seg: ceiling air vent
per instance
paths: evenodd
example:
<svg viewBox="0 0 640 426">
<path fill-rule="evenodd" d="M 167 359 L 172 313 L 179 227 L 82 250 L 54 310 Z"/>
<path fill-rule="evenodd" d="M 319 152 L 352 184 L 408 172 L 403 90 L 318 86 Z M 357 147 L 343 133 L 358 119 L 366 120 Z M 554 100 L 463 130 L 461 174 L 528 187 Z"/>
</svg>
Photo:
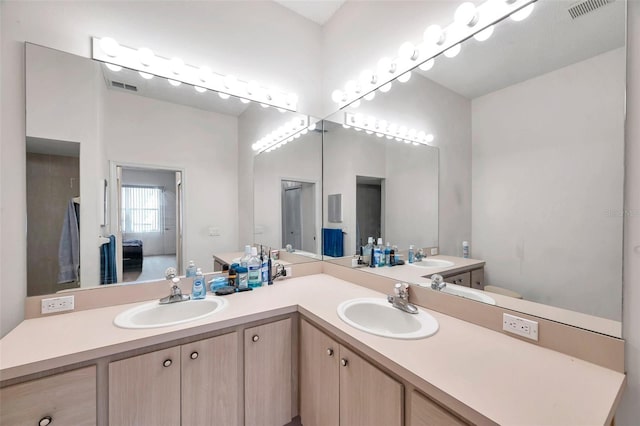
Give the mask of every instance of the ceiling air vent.
<svg viewBox="0 0 640 426">
<path fill-rule="evenodd" d="M 121 89 L 137 92 L 138 90 L 136 86 L 131 85 L 115 81 L 111 81 L 111 85 L 114 87 Z"/>
<path fill-rule="evenodd" d="M 569 13 L 573 19 L 580 17 L 608 4 L 613 2 L 615 0 L 584 0 L 579 2 L 572 5 L 568 10 Z"/>
</svg>

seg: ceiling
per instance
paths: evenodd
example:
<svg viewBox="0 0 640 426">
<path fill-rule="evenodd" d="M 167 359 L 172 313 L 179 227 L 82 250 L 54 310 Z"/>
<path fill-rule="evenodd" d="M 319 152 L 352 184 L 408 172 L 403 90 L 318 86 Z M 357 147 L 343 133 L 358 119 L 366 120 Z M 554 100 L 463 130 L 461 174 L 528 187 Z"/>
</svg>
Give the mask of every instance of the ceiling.
<svg viewBox="0 0 640 426">
<path fill-rule="evenodd" d="M 312 21 L 320 25 L 324 25 L 344 3 L 347 0 L 274 0 L 275 2 Z"/>
<path fill-rule="evenodd" d="M 497 24 L 494 33 L 488 41 L 480 42 L 472 38 L 463 43 L 461 52 L 454 58 L 447 58 L 442 55 L 436 58 L 435 65 L 430 71 L 417 71 L 422 75 L 451 90 L 467 98 L 472 99 L 592 57 L 625 45 L 625 15 L 626 5 L 624 0 L 617 0 L 578 18 L 572 19 L 567 10 L 571 5 L 576 4 L 575 0 L 538 0 L 532 14 L 525 21 L 517 22 L 507 19 Z"/>
</svg>

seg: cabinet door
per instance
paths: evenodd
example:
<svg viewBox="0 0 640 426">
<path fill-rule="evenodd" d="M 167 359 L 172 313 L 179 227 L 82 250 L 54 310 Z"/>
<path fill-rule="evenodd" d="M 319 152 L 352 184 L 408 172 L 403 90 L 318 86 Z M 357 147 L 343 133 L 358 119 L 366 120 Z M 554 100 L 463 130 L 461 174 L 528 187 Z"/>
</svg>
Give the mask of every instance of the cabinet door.
<svg viewBox="0 0 640 426">
<path fill-rule="evenodd" d="M 181 346 L 181 354 L 182 416 L 182 426 L 196 426 L 213 425 L 230 426 L 238 424 L 238 392 L 241 375 L 238 370 L 238 336 L 235 332 Z"/>
<path fill-rule="evenodd" d="M 408 426 L 455 426 L 468 425 L 466 423 L 439 405 L 415 391 L 413 391 L 411 397 L 411 414 L 410 421 Z"/>
<path fill-rule="evenodd" d="M 109 368 L 109 424 L 116 426 L 158 425 L 174 426 L 180 424 L 180 347 L 174 347 L 146 354 L 110 363 Z"/>
<path fill-rule="evenodd" d="M 480 268 L 471 271 L 471 287 L 475 289 L 482 290 L 484 289 L 484 268 Z"/>
<path fill-rule="evenodd" d="M 466 287 L 470 287 L 471 285 L 471 277 L 469 272 L 465 272 L 467 273 L 463 273 L 446 277 L 445 278 L 445 282 L 455 284 Z"/>
<path fill-rule="evenodd" d="M 402 385 L 351 351 L 341 345 L 340 350 L 340 424 L 351 426 L 400 426 L 402 422 Z"/>
<path fill-rule="evenodd" d="M 339 345 L 326 335 L 302 319 L 300 331 L 300 395 L 301 419 L 304 426 L 323 426 L 339 424 Z"/>
<path fill-rule="evenodd" d="M 291 318 L 251 328 L 244 330 L 245 370 L 245 424 L 252 426 L 281 426 L 290 422 L 292 418 L 292 379 L 291 348 Z"/>
<path fill-rule="evenodd" d="M 96 425 L 96 366 L 91 366 L 80 369 L 43 378 L 7 387 L 0 389 L 0 424 L 16 426 L 59 425 L 69 425 L 80 426 Z"/>
</svg>

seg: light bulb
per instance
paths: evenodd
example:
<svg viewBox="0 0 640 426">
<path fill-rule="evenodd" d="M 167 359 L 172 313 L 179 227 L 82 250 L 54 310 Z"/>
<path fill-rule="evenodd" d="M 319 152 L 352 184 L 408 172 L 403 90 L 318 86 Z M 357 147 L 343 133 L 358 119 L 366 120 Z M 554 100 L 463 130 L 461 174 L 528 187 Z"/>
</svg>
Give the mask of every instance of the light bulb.
<svg viewBox="0 0 640 426">
<path fill-rule="evenodd" d="M 169 84 L 175 87 L 177 87 L 181 85 L 181 83 L 182 82 L 170 79 L 169 79 L 166 80 L 170 83 Z"/>
<path fill-rule="evenodd" d="M 294 139 L 294 137 L 289 137 L 287 140 L 287 142 L 292 142 Z"/>
<path fill-rule="evenodd" d="M 301 133 L 296 133 L 294 136 L 295 139 L 297 139 L 301 137 Z"/>
<path fill-rule="evenodd" d="M 411 141 L 409 140 L 401 139 L 407 144 L 411 143 Z"/>
<path fill-rule="evenodd" d="M 357 100 L 350 105 L 350 106 L 354 108 L 358 108 L 361 104 L 361 101 L 359 100 Z"/>
<path fill-rule="evenodd" d="M 415 146 L 418 146 L 420 144 L 416 142 L 413 142 L 414 147 Z"/>
<path fill-rule="evenodd" d="M 423 63 L 419 66 L 420 70 L 427 71 L 433 68 L 436 59 L 432 58 Z"/>
<path fill-rule="evenodd" d="M 377 81 L 377 77 L 374 73 L 374 72 L 368 69 L 366 69 L 361 72 L 359 79 L 362 86 L 366 87 L 367 85 L 371 85 L 376 83 Z"/>
<path fill-rule="evenodd" d="M 345 85 L 345 89 L 348 94 L 352 94 L 352 93 L 356 94 L 360 94 L 361 90 L 359 85 L 356 81 L 352 80 L 349 80 Z"/>
<path fill-rule="evenodd" d="M 384 136 L 386 137 L 386 139 L 392 140 L 393 138 L 393 136 L 389 135 Z"/>
<path fill-rule="evenodd" d="M 313 123 L 307 127 L 307 129 L 312 131 L 316 129 L 316 123 Z"/>
<path fill-rule="evenodd" d="M 345 97 L 342 91 L 340 90 L 334 90 L 332 93 L 331 97 L 332 99 L 335 103 L 339 103 L 344 102 L 345 98 Z"/>
<path fill-rule="evenodd" d="M 290 106 L 296 105 L 298 101 L 298 97 L 296 94 L 292 93 L 286 96 L 286 104 Z"/>
<path fill-rule="evenodd" d="M 510 15 L 511 19 L 518 22 L 523 20 L 530 16 L 534 8 L 535 4 L 536 3 L 532 3 L 517 11 Z"/>
<path fill-rule="evenodd" d="M 388 128 L 388 132 L 392 134 L 395 134 L 397 130 L 397 125 L 393 123 L 391 124 L 390 124 Z"/>
<path fill-rule="evenodd" d="M 354 127 L 354 131 L 355 130 L 359 132 L 363 130 L 362 129 L 357 127 Z"/>
<path fill-rule="evenodd" d="M 269 106 L 268 104 L 260 103 L 260 106 L 264 108 L 268 108 Z"/>
<path fill-rule="evenodd" d="M 430 45 L 435 45 L 433 44 L 441 45 L 445 42 L 446 36 L 444 32 L 440 26 L 436 25 L 430 25 L 425 31 L 423 37 L 425 42 Z"/>
<path fill-rule="evenodd" d="M 403 137 L 407 135 L 407 127 L 405 126 L 401 126 L 398 131 L 398 134 Z"/>
<path fill-rule="evenodd" d="M 423 131 L 419 131 L 416 136 L 417 136 L 418 139 L 422 141 L 425 140 L 426 136 L 425 132 Z"/>
<path fill-rule="evenodd" d="M 346 125 L 348 124 L 343 124 L 342 127 L 346 129 L 348 129 L 352 126 Z"/>
<path fill-rule="evenodd" d="M 370 135 L 373 134 L 373 131 L 369 130 L 366 130 L 365 133 Z"/>
<path fill-rule="evenodd" d="M 408 82 L 410 80 L 411 76 L 411 71 L 408 71 L 398 77 L 398 81 L 402 83 Z"/>
<path fill-rule="evenodd" d="M 409 42 L 404 42 L 399 49 L 399 55 L 401 58 L 413 61 L 417 59 L 419 55 L 419 53 L 416 47 L 413 43 Z"/>
<path fill-rule="evenodd" d="M 256 95 L 259 91 L 259 85 L 255 80 L 251 80 L 247 83 L 246 90 L 249 95 Z"/>
<path fill-rule="evenodd" d="M 454 20 L 457 25 L 463 26 L 467 26 L 471 27 L 475 25 L 478 21 L 478 14 L 476 8 L 473 3 L 469 2 L 464 2 L 457 8 L 454 16 Z"/>
<path fill-rule="evenodd" d="M 228 89 L 233 90 L 235 87 L 237 83 L 237 78 L 233 75 L 228 75 L 224 77 L 223 82 L 224 86 Z"/>
<path fill-rule="evenodd" d="M 173 74 L 178 75 L 182 73 L 184 68 L 184 62 L 179 58 L 172 58 L 170 61 L 170 67 L 171 71 Z"/>
<path fill-rule="evenodd" d="M 194 86 L 195 90 L 200 93 L 205 93 L 207 90 L 208 89 L 198 86 Z"/>
<path fill-rule="evenodd" d="M 282 108 L 277 108 L 277 111 L 281 113 L 285 113 L 286 111 L 286 109 Z"/>
<path fill-rule="evenodd" d="M 388 124 L 386 120 L 381 120 L 378 124 L 377 129 L 383 132 L 386 131 L 387 127 Z"/>
<path fill-rule="evenodd" d="M 250 102 L 250 100 L 244 98 L 240 98 L 240 101 L 245 104 L 251 103 Z"/>
<path fill-rule="evenodd" d="M 373 91 L 364 96 L 364 98 L 365 100 L 370 101 L 374 99 L 375 97 L 375 91 Z"/>
<path fill-rule="evenodd" d="M 380 91 L 384 93 L 388 92 L 391 88 L 393 83 L 389 82 L 379 88 Z"/>
<path fill-rule="evenodd" d="M 152 50 L 148 48 L 143 47 L 143 48 L 138 49 L 138 58 L 141 64 L 146 67 L 151 66 L 155 58 L 155 56 Z"/>
<path fill-rule="evenodd" d="M 211 69 L 205 66 L 204 66 L 199 69 L 198 73 L 198 77 L 202 82 L 206 82 L 211 78 L 212 74 Z"/>
<path fill-rule="evenodd" d="M 230 95 L 222 92 L 218 92 L 218 96 L 223 99 L 225 99 L 225 100 L 230 98 Z"/>
<path fill-rule="evenodd" d="M 452 58 L 456 56 L 460 53 L 461 49 L 461 47 L 460 43 L 457 44 L 444 51 L 444 55 L 449 58 Z"/>
<path fill-rule="evenodd" d="M 154 76 L 153 74 L 147 73 L 140 71 L 139 70 L 139 75 L 145 79 L 149 80 L 153 78 Z"/>
<path fill-rule="evenodd" d="M 122 69 L 122 67 L 118 65 L 107 63 L 106 62 L 106 67 L 112 71 L 117 72 L 121 71 Z"/>
<path fill-rule="evenodd" d="M 120 46 L 116 40 L 112 38 L 108 37 L 104 37 L 100 39 L 99 45 L 101 49 L 107 56 L 114 57 L 118 56 L 120 53 Z"/>
<path fill-rule="evenodd" d="M 416 137 L 417 131 L 414 129 L 410 129 L 407 134 L 407 136 L 411 139 L 415 139 Z"/>
<path fill-rule="evenodd" d="M 396 64 L 389 58 L 387 57 L 382 57 L 378 62 L 378 70 L 380 75 L 384 76 L 386 75 L 395 73 L 396 68 Z"/>
<path fill-rule="evenodd" d="M 353 116 L 353 120 L 354 120 L 356 124 L 361 125 L 363 124 L 364 120 L 364 115 L 360 113 L 358 113 Z"/>
<path fill-rule="evenodd" d="M 427 134 L 425 139 L 427 143 L 428 141 L 429 143 L 434 141 L 434 135 L 432 134 Z"/>
<path fill-rule="evenodd" d="M 380 133 L 376 133 L 376 136 L 380 138 L 381 138 L 385 135 L 381 133 Z"/>
<path fill-rule="evenodd" d="M 495 26 L 493 25 L 492 25 L 475 34 L 474 37 L 477 41 L 485 41 L 490 38 L 494 31 Z"/>
</svg>

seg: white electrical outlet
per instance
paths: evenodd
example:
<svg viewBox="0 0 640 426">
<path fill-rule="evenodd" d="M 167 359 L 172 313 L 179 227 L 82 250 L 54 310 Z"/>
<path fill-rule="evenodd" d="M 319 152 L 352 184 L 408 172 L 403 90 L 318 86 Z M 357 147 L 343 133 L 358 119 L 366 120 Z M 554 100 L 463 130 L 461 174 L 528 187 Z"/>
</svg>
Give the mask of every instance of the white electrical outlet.
<svg viewBox="0 0 640 426">
<path fill-rule="evenodd" d="M 74 310 L 74 297 L 73 295 L 67 296 L 51 298 L 41 299 L 41 314 L 45 314 L 57 312 L 67 311 Z"/>
<path fill-rule="evenodd" d="M 290 265 L 289 267 L 285 267 L 286 274 L 286 278 L 289 278 L 293 276 L 292 272 L 292 268 Z"/>
<path fill-rule="evenodd" d="M 436 247 L 432 248 L 430 250 L 431 257 L 432 256 L 438 255 L 438 248 Z"/>
<path fill-rule="evenodd" d="M 529 320 L 515 316 L 503 312 L 503 330 L 512 333 L 517 334 L 532 340 L 538 341 L 538 322 Z"/>
</svg>

